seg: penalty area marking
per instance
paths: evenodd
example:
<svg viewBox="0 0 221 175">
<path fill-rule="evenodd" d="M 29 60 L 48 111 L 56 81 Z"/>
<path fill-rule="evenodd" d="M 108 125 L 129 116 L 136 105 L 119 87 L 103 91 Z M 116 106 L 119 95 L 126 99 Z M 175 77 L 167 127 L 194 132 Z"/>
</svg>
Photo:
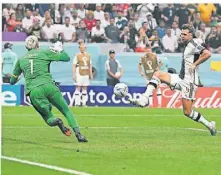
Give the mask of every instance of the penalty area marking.
<svg viewBox="0 0 221 175">
<path fill-rule="evenodd" d="M 34 162 L 26 160 L 24 160 L 12 157 L 2 156 L 1 157 L 1 158 L 7 160 L 17 162 L 24 164 L 26 164 L 30 165 L 44 168 L 53 170 L 67 173 L 77 175 L 93 175 L 91 174 L 75 170 L 64 168 L 52 165 L 49 165 L 41 163 Z"/>
</svg>

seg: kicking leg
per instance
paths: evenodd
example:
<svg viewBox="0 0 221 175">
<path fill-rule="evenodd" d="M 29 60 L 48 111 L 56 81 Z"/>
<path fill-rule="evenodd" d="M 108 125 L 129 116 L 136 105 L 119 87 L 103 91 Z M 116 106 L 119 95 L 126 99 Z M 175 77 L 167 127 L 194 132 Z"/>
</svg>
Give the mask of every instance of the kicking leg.
<svg viewBox="0 0 221 175">
<path fill-rule="evenodd" d="M 161 82 L 162 81 L 168 84 L 170 84 L 171 80 L 171 78 L 170 74 L 165 72 L 164 72 L 159 71 L 155 72 L 148 85 L 147 84 L 147 88 L 145 92 L 145 94 L 144 92 L 138 100 L 134 99 L 129 99 L 129 100 L 132 104 L 136 104 L 137 106 L 144 107 L 148 104 L 150 95 L 153 94 L 154 89 L 156 89 L 159 85 Z"/>
<path fill-rule="evenodd" d="M 215 136 L 216 134 L 216 123 L 213 121 L 209 121 L 206 119 L 205 119 L 203 115 L 202 115 L 198 112 L 192 109 L 193 103 L 193 101 L 183 98 L 182 99 L 183 109 L 184 115 L 197 122 L 200 122 L 201 123 L 208 128 L 212 136 Z"/>
</svg>

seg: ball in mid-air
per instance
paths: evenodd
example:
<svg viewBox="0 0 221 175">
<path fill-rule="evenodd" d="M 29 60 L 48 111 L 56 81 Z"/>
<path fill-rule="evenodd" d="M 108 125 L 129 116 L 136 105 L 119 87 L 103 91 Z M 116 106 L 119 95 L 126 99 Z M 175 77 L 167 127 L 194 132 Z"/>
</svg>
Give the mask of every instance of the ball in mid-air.
<svg viewBox="0 0 221 175">
<path fill-rule="evenodd" d="M 126 84 L 122 83 L 119 83 L 115 85 L 114 89 L 114 93 L 117 97 L 121 97 L 121 98 L 127 95 L 128 93 L 128 86 Z"/>
</svg>

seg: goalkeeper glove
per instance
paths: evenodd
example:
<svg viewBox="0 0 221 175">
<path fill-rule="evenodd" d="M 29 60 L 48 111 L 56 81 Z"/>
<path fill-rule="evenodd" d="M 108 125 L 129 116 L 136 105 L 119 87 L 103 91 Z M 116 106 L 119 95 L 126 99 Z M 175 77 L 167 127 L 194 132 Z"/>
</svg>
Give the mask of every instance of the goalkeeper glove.
<svg viewBox="0 0 221 175">
<path fill-rule="evenodd" d="M 63 50 L 63 45 L 61 41 L 56 41 L 58 42 L 53 43 L 53 45 L 49 47 L 50 50 L 55 53 L 61 53 Z"/>
</svg>

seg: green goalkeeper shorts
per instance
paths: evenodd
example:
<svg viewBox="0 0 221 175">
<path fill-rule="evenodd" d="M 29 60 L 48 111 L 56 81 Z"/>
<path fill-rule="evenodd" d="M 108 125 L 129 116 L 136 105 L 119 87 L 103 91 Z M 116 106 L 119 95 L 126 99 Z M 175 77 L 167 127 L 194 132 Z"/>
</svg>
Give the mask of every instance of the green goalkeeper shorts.
<svg viewBox="0 0 221 175">
<path fill-rule="evenodd" d="M 39 112 L 42 117 L 46 120 L 52 115 L 51 112 L 52 107 L 51 104 L 56 104 L 63 106 L 67 106 L 67 105 L 59 89 L 55 84 L 50 83 L 48 84 L 44 84 L 35 88 L 32 90 L 31 91 L 29 95 L 30 97 L 31 103 L 35 109 Z M 59 101 L 59 104 L 58 103 Z M 57 105 L 56 106 L 57 108 Z"/>
</svg>

